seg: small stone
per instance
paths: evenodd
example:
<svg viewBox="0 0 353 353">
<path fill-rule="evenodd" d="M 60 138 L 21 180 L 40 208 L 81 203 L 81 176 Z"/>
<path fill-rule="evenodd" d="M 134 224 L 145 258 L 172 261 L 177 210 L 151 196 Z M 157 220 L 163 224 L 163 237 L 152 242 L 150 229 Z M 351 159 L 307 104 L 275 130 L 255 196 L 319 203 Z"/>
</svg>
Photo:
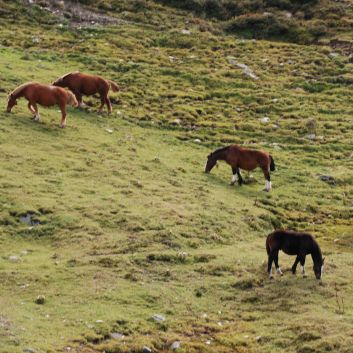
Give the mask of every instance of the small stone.
<svg viewBox="0 0 353 353">
<path fill-rule="evenodd" d="M 186 29 L 182 29 L 181 32 L 182 34 L 186 35 L 190 35 L 191 33 L 191 31 Z"/>
<path fill-rule="evenodd" d="M 181 121 L 178 117 L 177 119 L 175 119 L 171 122 L 176 125 L 180 125 Z"/>
<path fill-rule="evenodd" d="M 199 143 L 201 143 L 201 140 L 197 138 L 198 139 L 194 139 L 194 142 Z"/>
<path fill-rule="evenodd" d="M 105 321 L 101 320 L 96 320 L 96 323 L 103 323 Z"/>
<path fill-rule="evenodd" d="M 109 133 L 113 133 L 113 130 L 112 129 L 108 129 L 108 128 L 105 130 Z"/>
<path fill-rule="evenodd" d="M 11 255 L 10 257 L 9 255 L 9 260 L 12 262 L 19 262 L 20 260 L 20 258 L 19 257 L 15 255 Z"/>
<path fill-rule="evenodd" d="M 267 123 L 271 120 L 270 119 L 269 117 L 264 117 L 260 119 L 260 122 L 263 123 Z"/>
<path fill-rule="evenodd" d="M 26 348 L 25 349 L 24 347 L 23 352 L 28 353 L 37 353 L 37 350 L 36 350 L 32 348 L 28 347 Z"/>
<path fill-rule="evenodd" d="M 152 319 L 157 322 L 162 322 L 166 320 L 166 319 L 163 315 L 157 314 L 156 314 L 152 316 Z"/>
<path fill-rule="evenodd" d="M 37 296 L 37 297 L 35 301 L 35 303 L 39 305 L 43 305 L 45 302 L 45 297 L 44 295 L 41 295 Z"/>
<path fill-rule="evenodd" d="M 175 343 L 174 341 L 170 347 L 171 350 L 175 350 L 180 348 L 181 346 L 181 342 L 179 341 L 175 341 Z"/>
<path fill-rule="evenodd" d="M 256 338 L 256 342 L 257 340 L 258 342 L 262 340 L 262 336 L 257 336 Z"/>
<path fill-rule="evenodd" d="M 315 140 L 316 138 L 316 134 L 308 134 L 307 137 L 309 140 Z"/>
<path fill-rule="evenodd" d="M 120 333 L 114 332 L 115 333 L 111 333 L 110 336 L 113 340 L 114 339 L 118 340 L 124 338 L 124 335 Z"/>
</svg>

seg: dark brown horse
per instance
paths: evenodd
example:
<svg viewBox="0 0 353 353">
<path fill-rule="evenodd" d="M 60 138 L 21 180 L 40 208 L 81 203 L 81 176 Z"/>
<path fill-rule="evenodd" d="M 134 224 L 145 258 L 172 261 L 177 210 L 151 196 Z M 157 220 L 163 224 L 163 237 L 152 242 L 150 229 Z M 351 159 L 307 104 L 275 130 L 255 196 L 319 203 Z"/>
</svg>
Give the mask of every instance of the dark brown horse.
<svg viewBox="0 0 353 353">
<path fill-rule="evenodd" d="M 272 262 L 274 261 L 277 274 L 283 275 L 283 274 L 279 267 L 278 260 L 278 254 L 280 250 L 289 255 L 296 255 L 296 259 L 292 267 L 292 273 L 295 274 L 298 263 L 300 262 L 302 275 L 306 276 L 304 267 L 306 255 L 310 254 L 312 258 L 314 266 L 313 267 L 314 272 L 317 279 L 321 279 L 324 265 L 324 259 L 322 256 L 321 249 L 311 234 L 291 231 L 277 230 L 270 234 L 269 234 L 266 240 L 266 248 L 268 256 L 268 273 L 270 278 L 273 278 L 272 273 Z"/>
<path fill-rule="evenodd" d="M 65 75 L 53 82 L 54 86 L 66 87 L 70 89 L 75 95 L 80 107 L 83 107 L 82 96 L 84 95 L 88 96 L 93 95 L 97 93 L 100 95 L 101 105 L 98 111 L 101 113 L 104 106 L 106 103 L 109 113 L 113 112 L 110 100 L 108 96 L 109 89 L 112 88 L 113 92 L 120 91 L 119 86 L 112 81 L 111 80 L 107 80 L 99 76 L 81 73 L 79 72 L 73 72 Z"/>
<path fill-rule="evenodd" d="M 21 85 L 11 92 L 8 98 L 7 112 L 10 112 L 14 105 L 17 105 L 17 99 L 23 97 L 28 100 L 28 107 L 30 111 L 34 114 L 34 120 L 39 121 L 40 117 L 38 110 L 37 104 L 47 107 L 55 105 L 58 105 L 61 111 L 62 117 L 60 127 L 64 128 L 66 124 L 66 105 L 69 104 L 73 106 L 77 106 L 77 101 L 74 95 L 70 92 L 62 88 L 48 85 L 44 85 L 37 83 L 33 82 L 29 82 Z"/>
<path fill-rule="evenodd" d="M 266 179 L 265 187 L 265 191 L 269 191 L 271 188 L 270 170 L 275 171 L 275 166 L 273 158 L 268 153 L 261 151 L 243 148 L 237 145 L 231 145 L 220 149 L 219 149 L 209 154 L 205 168 L 205 173 L 209 173 L 216 164 L 218 160 L 223 160 L 231 166 L 233 176 L 231 182 L 232 186 L 237 180 L 240 186 L 244 182 L 240 173 L 240 169 L 251 171 L 260 166 Z"/>
</svg>

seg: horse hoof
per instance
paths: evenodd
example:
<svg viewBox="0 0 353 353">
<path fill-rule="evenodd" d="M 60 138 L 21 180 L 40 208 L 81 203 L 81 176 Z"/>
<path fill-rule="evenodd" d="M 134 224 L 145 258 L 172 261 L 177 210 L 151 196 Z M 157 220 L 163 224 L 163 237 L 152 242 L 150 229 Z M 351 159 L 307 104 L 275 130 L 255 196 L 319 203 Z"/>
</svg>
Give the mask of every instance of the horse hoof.
<svg viewBox="0 0 353 353">
<path fill-rule="evenodd" d="M 60 124 L 60 128 L 64 129 L 66 125 Z"/>
</svg>

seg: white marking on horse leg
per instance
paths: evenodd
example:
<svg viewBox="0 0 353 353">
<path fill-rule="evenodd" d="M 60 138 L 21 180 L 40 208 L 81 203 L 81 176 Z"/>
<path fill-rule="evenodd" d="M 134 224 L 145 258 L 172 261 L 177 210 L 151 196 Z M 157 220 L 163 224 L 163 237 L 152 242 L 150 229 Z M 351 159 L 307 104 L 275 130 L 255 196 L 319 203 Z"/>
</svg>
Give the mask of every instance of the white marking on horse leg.
<svg viewBox="0 0 353 353">
<path fill-rule="evenodd" d="M 268 190 L 271 190 L 272 186 L 271 181 L 268 181 Z"/>
<path fill-rule="evenodd" d="M 79 107 L 82 108 L 86 106 L 86 105 L 82 100 L 79 104 Z"/>
<path fill-rule="evenodd" d="M 231 183 L 229 184 L 234 185 L 238 180 L 238 175 L 236 174 L 235 173 L 232 177 Z"/>
<path fill-rule="evenodd" d="M 40 121 L 40 116 L 39 112 L 35 114 L 34 119 L 36 121 Z"/>
<path fill-rule="evenodd" d="M 307 276 L 305 272 L 304 266 L 302 266 L 300 265 L 301 272 L 303 275 L 303 277 L 306 277 Z"/>
<path fill-rule="evenodd" d="M 271 188 L 271 181 L 270 183 L 267 179 L 265 182 L 265 191 L 269 191 Z"/>
<path fill-rule="evenodd" d="M 272 273 L 272 269 L 271 267 L 269 274 L 269 278 L 272 279 L 273 277 Z"/>
<path fill-rule="evenodd" d="M 276 269 L 276 273 L 282 276 L 283 274 L 283 273 L 279 267 L 277 268 Z"/>
</svg>

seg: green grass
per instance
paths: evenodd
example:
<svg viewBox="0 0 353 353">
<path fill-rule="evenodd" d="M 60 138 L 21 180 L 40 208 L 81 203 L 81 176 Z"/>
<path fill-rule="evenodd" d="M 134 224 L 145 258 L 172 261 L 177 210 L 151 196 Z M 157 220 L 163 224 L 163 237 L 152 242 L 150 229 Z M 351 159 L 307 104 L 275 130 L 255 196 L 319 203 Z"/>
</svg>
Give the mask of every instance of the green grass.
<svg viewBox="0 0 353 353">
<path fill-rule="evenodd" d="M 197 21 L 185 13 L 155 5 L 152 17 L 144 16 L 138 21 L 139 12 L 109 13 L 129 21 L 117 25 L 78 29 L 45 24 L 58 21 L 43 10 L 35 9 L 42 15 L 32 20 L 33 8 L 5 1 L 1 15 L 4 19 L 0 34 L 0 106 L 5 107 L 7 93 L 25 81 L 50 82 L 71 69 L 99 73 L 118 82 L 123 88 L 122 93 L 112 94 L 115 103 L 113 115 L 97 116 L 98 98 L 85 98 L 91 106 L 86 112 L 69 108 L 67 129 L 59 129 L 60 114 L 57 108 L 40 108 L 42 123 L 34 123 L 23 99 L 10 114 L 0 111 L 0 334 L 1 352 L 17 353 L 31 347 L 39 352 L 61 352 L 70 346 L 74 352 L 138 352 L 146 345 L 157 351 L 167 350 L 173 341 L 182 340 L 181 352 L 309 352 L 350 352 L 353 341 L 352 329 L 353 318 L 351 269 L 352 263 L 352 138 L 349 76 L 352 66 L 347 56 L 329 57 L 330 48 L 238 39 L 216 32 L 200 32 Z M 269 281 L 266 275 L 265 236 L 278 226 L 313 232 L 321 245 L 327 264 L 322 285 L 314 279 L 310 257 L 307 265 L 308 279 L 289 274 L 293 258 L 280 254 L 284 277 Z M 260 171 L 254 171 L 255 183 L 233 188 L 228 185 L 232 174 L 229 167 L 222 163 L 208 175 L 202 173 L 206 157 L 212 149 L 234 142 L 269 151 L 274 157 L 278 170 L 272 174 L 273 190 L 269 194 L 263 192 L 264 180 Z M 250 66 L 261 79 L 253 81 L 228 62 L 229 55 Z M 20 222 L 20 216 L 33 212 L 40 225 L 32 227 Z M 337 183 L 334 187 L 318 179 L 320 174 L 331 174 Z M 150 319 L 155 314 L 163 314 L 167 319 L 160 324 Z M 187 18 L 192 36 L 180 34 Z M 109 338 L 114 331 L 125 335 L 123 340 Z M 38 295 L 45 295 L 44 305 L 34 303 Z M 265 115 L 271 119 L 267 125 L 259 121 Z M 338 305 L 336 295 L 344 304 L 344 313 Z M 316 134 L 317 140 L 308 140 L 308 134 Z M 160 32 L 163 20 L 166 28 Z"/>
</svg>

